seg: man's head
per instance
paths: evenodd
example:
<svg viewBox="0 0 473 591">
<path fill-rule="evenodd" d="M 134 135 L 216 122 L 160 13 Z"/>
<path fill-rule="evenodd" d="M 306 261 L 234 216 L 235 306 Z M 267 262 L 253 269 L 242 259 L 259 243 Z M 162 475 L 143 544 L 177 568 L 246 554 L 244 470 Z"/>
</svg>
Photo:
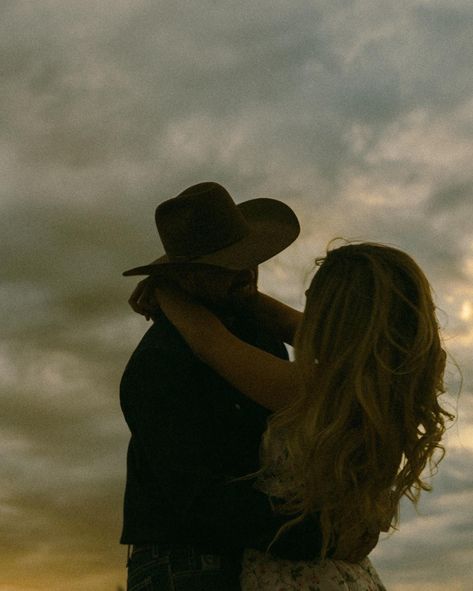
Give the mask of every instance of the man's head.
<svg viewBox="0 0 473 591">
<path fill-rule="evenodd" d="M 229 313 L 250 309 L 257 296 L 258 267 L 238 271 L 204 265 L 187 265 L 183 267 L 176 266 L 168 270 L 164 279 L 176 283 L 179 287 L 211 308 L 218 312 Z"/>
</svg>

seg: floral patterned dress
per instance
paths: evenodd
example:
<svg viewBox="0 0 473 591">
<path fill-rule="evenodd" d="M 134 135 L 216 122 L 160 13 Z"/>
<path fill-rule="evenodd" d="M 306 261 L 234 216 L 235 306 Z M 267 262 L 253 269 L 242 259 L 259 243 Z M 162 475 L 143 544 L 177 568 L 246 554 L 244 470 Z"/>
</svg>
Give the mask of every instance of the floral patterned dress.
<svg viewBox="0 0 473 591">
<path fill-rule="evenodd" d="M 244 553 L 240 579 L 241 591 L 387 591 L 368 557 L 359 563 L 352 563 L 340 560 L 326 559 L 322 561 L 295 561 L 278 559 L 267 553 L 252 549 L 246 549 Z M 255 485 L 258 489 L 269 494 L 274 490 L 273 484 L 277 479 L 277 464 L 281 459 L 284 452 L 281 445 L 275 454 L 274 469 L 267 475 L 258 479 Z"/>
<path fill-rule="evenodd" d="M 247 549 L 244 554 L 242 570 L 240 581 L 242 591 L 386 591 L 374 567 L 368 558 L 356 564 L 338 560 L 310 561 L 297 561 L 281 560 L 253 549 Z"/>
</svg>

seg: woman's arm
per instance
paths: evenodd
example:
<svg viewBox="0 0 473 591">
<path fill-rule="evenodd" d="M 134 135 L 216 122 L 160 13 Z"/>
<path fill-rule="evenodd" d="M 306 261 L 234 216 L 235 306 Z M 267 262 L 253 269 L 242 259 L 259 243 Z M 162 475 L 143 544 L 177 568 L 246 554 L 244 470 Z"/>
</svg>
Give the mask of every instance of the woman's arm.
<svg viewBox="0 0 473 591">
<path fill-rule="evenodd" d="M 290 345 L 293 345 L 296 331 L 302 319 L 303 313 L 261 292 L 258 292 L 255 309 L 256 315 L 264 330 L 271 334 L 278 339 Z"/>
<path fill-rule="evenodd" d="M 297 388 L 297 376 L 294 364 L 274 356 L 239 339 L 229 331 L 215 315 L 202 305 L 190 299 L 185 292 L 173 287 L 161 286 L 154 291 L 157 302 L 164 313 L 177 329 L 196 355 L 245 395 L 271 411 L 275 411 L 287 405 Z"/>
<path fill-rule="evenodd" d="M 293 346 L 296 331 L 302 319 L 303 313 L 275 299 L 268 295 L 258 291 L 255 303 L 254 311 L 263 330 L 279 340 Z M 155 282 L 154 284 L 150 277 L 139 282 L 128 301 L 134 311 L 146 317 L 147 320 L 153 317 L 153 313 L 159 308 L 154 292 Z"/>
</svg>

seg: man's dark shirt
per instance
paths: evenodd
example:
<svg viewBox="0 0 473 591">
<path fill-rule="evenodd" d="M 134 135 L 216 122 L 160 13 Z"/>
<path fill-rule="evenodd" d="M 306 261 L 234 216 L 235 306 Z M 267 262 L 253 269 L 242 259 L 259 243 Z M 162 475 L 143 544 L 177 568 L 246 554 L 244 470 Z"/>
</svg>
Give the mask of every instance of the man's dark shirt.
<svg viewBox="0 0 473 591">
<path fill-rule="evenodd" d="M 124 521 L 121 539 L 122 544 L 170 543 L 191 544 L 204 552 L 238 554 L 245 546 L 264 550 L 286 518 L 273 513 L 266 495 L 255 489 L 253 480 L 231 482 L 227 480 L 255 471 L 258 467 L 259 446 L 269 412 L 240 393 L 206 365 L 197 359 L 171 323 L 161 313 L 144 336 L 125 369 L 120 388 L 121 406 L 131 433 L 127 459 L 127 477 L 124 506 Z M 315 521 L 294 528 L 271 549 L 279 557 L 294 559 L 314 558 L 320 550 L 320 533 Z M 288 359 L 283 343 L 275 342 L 259 331 L 254 321 L 248 318 L 239 318 L 230 329 L 244 340 L 275 355 Z"/>
</svg>

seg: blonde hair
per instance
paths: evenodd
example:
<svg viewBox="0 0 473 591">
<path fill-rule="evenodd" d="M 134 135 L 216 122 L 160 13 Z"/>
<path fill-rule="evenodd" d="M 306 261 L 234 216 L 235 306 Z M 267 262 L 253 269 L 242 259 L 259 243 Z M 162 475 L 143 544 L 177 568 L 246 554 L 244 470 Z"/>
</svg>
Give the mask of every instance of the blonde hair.
<svg viewBox="0 0 473 591">
<path fill-rule="evenodd" d="M 438 396 L 444 392 L 443 377 L 446 356 L 441 343 L 430 286 L 424 274 L 414 260 L 402 251 L 378 243 L 347 244 L 329 251 L 326 257 L 317 261 L 320 266 L 309 287 L 304 315 L 295 340 L 295 357 L 302 383 L 292 404 L 272 415 L 263 439 L 261 472 L 274 471 L 274 448 L 283 440 L 285 449 L 271 493 L 279 498 L 278 511 L 297 516 L 284 526 L 278 534 L 310 515 L 319 513 L 323 539 L 322 558 L 329 553 L 336 558 L 345 558 L 360 543 L 364 535 L 388 529 L 398 523 L 400 499 L 404 495 L 416 504 L 422 490 L 432 489 L 420 476 L 426 466 L 435 467 L 445 454 L 440 443 L 445 430 L 445 421 L 455 417 L 440 406 Z M 440 450 L 440 458 L 435 463 L 432 456 Z"/>
</svg>

